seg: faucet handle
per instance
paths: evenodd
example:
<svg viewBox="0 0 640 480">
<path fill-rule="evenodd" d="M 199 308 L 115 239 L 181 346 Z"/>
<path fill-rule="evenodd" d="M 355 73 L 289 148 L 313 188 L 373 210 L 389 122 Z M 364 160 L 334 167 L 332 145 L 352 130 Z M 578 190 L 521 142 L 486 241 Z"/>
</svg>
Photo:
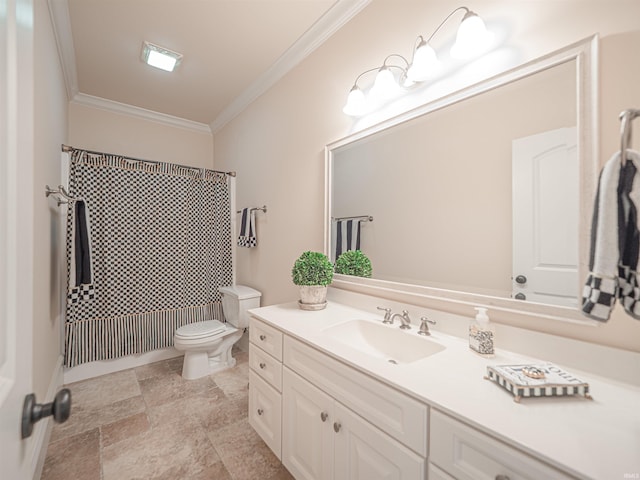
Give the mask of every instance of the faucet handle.
<svg viewBox="0 0 640 480">
<path fill-rule="evenodd" d="M 401 324 L 400 328 L 406 330 L 410 329 L 411 320 L 409 316 L 409 312 L 407 310 L 403 310 L 401 318 Z"/>
<path fill-rule="evenodd" d="M 391 319 L 391 315 L 392 309 L 390 308 L 382 307 L 378 306 L 377 309 L 380 310 L 385 311 L 384 320 L 383 318 L 383 323 L 388 324 L 394 323 Z"/>
<path fill-rule="evenodd" d="M 426 316 L 422 316 L 420 320 L 421 320 L 421 325 L 418 333 L 422 335 L 428 336 L 431 335 L 428 324 L 436 325 L 435 324 L 437 323 L 433 320 L 429 320 Z"/>
</svg>

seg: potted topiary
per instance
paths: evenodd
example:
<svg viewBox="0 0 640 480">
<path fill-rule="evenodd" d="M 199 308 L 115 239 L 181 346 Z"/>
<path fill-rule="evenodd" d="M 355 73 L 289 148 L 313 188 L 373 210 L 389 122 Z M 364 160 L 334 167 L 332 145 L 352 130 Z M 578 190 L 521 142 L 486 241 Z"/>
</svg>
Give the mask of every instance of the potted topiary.
<svg viewBox="0 0 640 480">
<path fill-rule="evenodd" d="M 292 269 L 292 279 L 294 284 L 300 286 L 300 298 L 299 305 L 302 310 L 319 310 L 326 307 L 327 286 L 332 282 L 334 266 L 325 255 L 319 252 L 305 251 L 295 262 Z"/>
<path fill-rule="evenodd" d="M 372 268 L 370 259 L 360 250 L 350 250 L 341 254 L 336 261 L 335 268 L 335 273 L 369 278 L 372 274 Z"/>
</svg>

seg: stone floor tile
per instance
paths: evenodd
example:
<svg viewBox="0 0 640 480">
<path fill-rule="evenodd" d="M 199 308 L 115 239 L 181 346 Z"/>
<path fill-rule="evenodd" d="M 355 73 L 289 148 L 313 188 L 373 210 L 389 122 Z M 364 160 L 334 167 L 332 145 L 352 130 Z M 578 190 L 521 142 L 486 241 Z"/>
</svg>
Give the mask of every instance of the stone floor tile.
<svg viewBox="0 0 640 480">
<path fill-rule="evenodd" d="M 41 480 L 67 480 L 71 479 L 94 480 L 101 480 L 100 449 L 100 437 L 98 427 L 89 431 L 50 443 L 48 447 L 42 473 Z"/>
<path fill-rule="evenodd" d="M 165 360 L 137 367 L 136 366 L 133 370 L 136 376 L 137 380 L 142 380 L 154 377 L 170 375 L 175 371 L 171 368 L 171 364 Z"/>
<path fill-rule="evenodd" d="M 100 427 L 101 439 L 101 444 L 103 448 L 111 445 L 127 438 L 146 432 L 151 428 L 149 420 L 146 413 L 140 413 L 127 417 L 112 423 L 106 424 Z"/>
<path fill-rule="evenodd" d="M 248 377 L 249 367 L 248 363 L 242 363 L 234 367 L 214 374 L 210 376 L 218 387 L 223 391 L 228 398 L 236 400 L 246 398 L 248 395 Z"/>
<path fill-rule="evenodd" d="M 139 396 L 129 398 L 106 405 L 94 405 L 74 404 L 72 399 L 71 413 L 67 422 L 59 424 L 54 424 L 51 437 L 51 441 L 56 441 L 66 437 L 90 430 L 105 424 L 112 423 L 137 413 L 145 412 L 146 406 L 143 397 Z"/>
<path fill-rule="evenodd" d="M 186 421 L 178 428 L 173 424 L 168 424 L 153 428 L 138 435 L 129 437 L 109 446 L 103 447 L 102 465 L 103 469 L 103 480 L 127 480 L 167 478 L 180 472 L 180 476 L 175 478 L 188 478 L 218 463 L 220 459 L 203 429 L 194 421 Z"/>
<path fill-rule="evenodd" d="M 72 405 L 81 405 L 86 406 L 99 407 L 117 402 L 122 400 L 141 395 L 140 388 L 133 369 L 113 373 L 66 385 L 71 390 Z"/>
<path fill-rule="evenodd" d="M 216 385 L 211 378 L 207 376 L 194 380 L 186 380 L 174 372 L 172 375 L 163 377 L 153 377 L 138 381 L 147 406 L 155 406 L 174 401 L 181 398 L 185 398 L 195 394 L 209 390 Z"/>
<path fill-rule="evenodd" d="M 268 479 L 281 471 L 281 463 L 252 428 L 245 419 L 236 423 L 209 433 L 209 437 L 220 457 L 234 480 L 245 480 Z"/>
</svg>

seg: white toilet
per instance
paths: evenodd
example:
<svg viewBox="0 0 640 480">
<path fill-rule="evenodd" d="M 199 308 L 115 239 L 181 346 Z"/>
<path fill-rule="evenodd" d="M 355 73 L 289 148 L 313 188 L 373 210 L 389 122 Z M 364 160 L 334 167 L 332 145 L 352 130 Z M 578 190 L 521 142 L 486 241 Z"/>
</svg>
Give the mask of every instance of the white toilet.
<svg viewBox="0 0 640 480">
<path fill-rule="evenodd" d="M 227 323 L 223 323 L 217 320 L 210 320 L 188 324 L 177 329 L 174 335 L 174 347 L 178 350 L 185 352 L 182 373 L 182 377 L 186 379 L 196 379 L 215 372 L 235 366 L 236 360 L 232 355 L 232 346 L 242 337 L 243 329 L 249 327 L 249 320 L 248 309 L 259 307 L 261 293 L 249 287 L 241 285 L 218 288 L 222 296 L 222 307 Z"/>
</svg>

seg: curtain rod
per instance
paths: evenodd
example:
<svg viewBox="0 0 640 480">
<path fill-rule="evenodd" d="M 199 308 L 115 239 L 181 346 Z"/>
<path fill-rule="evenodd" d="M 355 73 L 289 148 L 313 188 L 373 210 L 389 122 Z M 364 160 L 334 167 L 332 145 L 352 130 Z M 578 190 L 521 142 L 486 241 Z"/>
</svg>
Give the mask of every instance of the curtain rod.
<svg viewBox="0 0 640 480">
<path fill-rule="evenodd" d="M 90 154 L 103 155 L 115 155 L 103 152 L 94 151 L 83 149 L 77 148 L 63 144 L 62 143 L 61 148 L 62 152 L 71 152 L 77 150 L 84 151 Z M 136 158 L 123 155 L 116 155 L 127 159 L 137 161 L 155 164 L 166 163 L 168 162 L 162 162 L 150 160 Z M 222 173 L 232 177 L 236 177 L 236 171 L 228 171 L 230 172 L 208 169 L 206 169 L 218 173 Z M 175 164 L 177 166 L 183 168 L 195 169 L 198 170 L 202 168 L 198 167 L 190 166 L 185 165 Z"/>
</svg>

